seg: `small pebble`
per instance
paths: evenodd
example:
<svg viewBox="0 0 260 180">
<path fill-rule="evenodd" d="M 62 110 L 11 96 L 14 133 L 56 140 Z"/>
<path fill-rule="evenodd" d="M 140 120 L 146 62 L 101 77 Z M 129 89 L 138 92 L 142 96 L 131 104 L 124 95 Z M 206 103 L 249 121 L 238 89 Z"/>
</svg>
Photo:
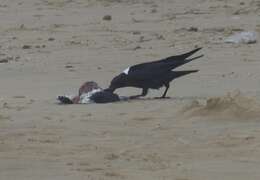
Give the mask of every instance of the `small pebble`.
<svg viewBox="0 0 260 180">
<path fill-rule="evenodd" d="M 159 34 L 156 34 L 156 38 L 159 40 L 165 40 L 164 36 Z"/>
<path fill-rule="evenodd" d="M 140 36 L 139 41 L 140 42 L 144 42 L 145 41 L 145 37 L 144 36 Z"/>
<path fill-rule="evenodd" d="M 156 11 L 158 10 L 154 8 L 149 12 L 154 13 L 158 12 Z"/>
<path fill-rule="evenodd" d="M 17 56 L 13 59 L 15 59 L 15 61 L 17 61 L 22 57 L 19 56 Z"/>
<path fill-rule="evenodd" d="M 51 37 L 47 40 L 50 41 L 54 41 L 56 39 L 52 37 Z"/>
<path fill-rule="evenodd" d="M 135 50 L 141 49 L 141 46 L 136 46 L 136 47 L 132 49 Z"/>
<path fill-rule="evenodd" d="M 25 27 L 24 23 L 23 25 L 22 23 L 20 26 L 20 29 L 24 29 Z"/>
<path fill-rule="evenodd" d="M 23 45 L 23 47 L 21 48 L 26 49 L 31 49 L 31 45 Z"/>
<path fill-rule="evenodd" d="M 71 65 L 66 65 L 65 68 L 75 68 Z"/>
<path fill-rule="evenodd" d="M 71 45 L 78 45 L 82 43 L 79 41 L 75 41 L 73 40 L 69 42 Z"/>
<path fill-rule="evenodd" d="M 112 16 L 110 15 L 105 15 L 103 18 L 103 20 L 109 21 L 112 20 Z"/>
<path fill-rule="evenodd" d="M 14 59 L 14 57 L 10 56 L 8 56 L 2 59 L 0 59 L 0 63 L 8 63 L 9 61 Z"/>
<path fill-rule="evenodd" d="M 8 59 L 4 58 L 5 59 L 1 59 L 0 62 L 1 63 L 8 63 Z"/>
<path fill-rule="evenodd" d="M 140 35 L 142 33 L 139 31 L 133 31 L 133 33 L 132 31 L 133 35 Z"/>
<path fill-rule="evenodd" d="M 193 26 L 189 28 L 188 31 L 195 32 L 199 31 L 198 30 L 198 28 L 197 27 L 193 27 Z"/>
</svg>

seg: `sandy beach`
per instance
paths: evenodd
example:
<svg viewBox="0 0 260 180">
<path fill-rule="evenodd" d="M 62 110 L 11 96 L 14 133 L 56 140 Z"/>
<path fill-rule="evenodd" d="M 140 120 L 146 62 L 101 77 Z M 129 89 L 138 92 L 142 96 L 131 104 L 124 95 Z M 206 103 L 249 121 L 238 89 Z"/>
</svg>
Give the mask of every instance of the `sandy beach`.
<svg viewBox="0 0 260 180">
<path fill-rule="evenodd" d="M 260 1 L 256 0 L 241 1 L 233 0 L 112 0 L 2 0 L 0 4 L 0 131 L 0 180 L 116 180 L 256 180 L 260 178 L 260 54 L 259 48 L 260 16 Z M 147 62 L 190 51 L 196 47 L 204 47 L 201 51 L 204 57 L 183 66 L 178 69 L 197 69 L 201 71 L 173 81 L 167 95 L 172 98 L 164 99 L 152 99 L 163 94 L 164 89 L 149 91 L 149 95 L 141 99 L 115 103 L 79 105 L 59 105 L 56 99 L 58 95 L 76 93 L 80 85 L 86 81 L 94 81 L 104 88 L 108 86 L 112 78 L 126 68 L 137 63 Z M 225 43 L 225 38 L 242 31 L 255 31 L 258 35 L 258 42 L 250 44 L 235 44 Z M 116 91 L 119 95 L 126 96 L 141 93 L 141 89 L 125 88 Z"/>
</svg>

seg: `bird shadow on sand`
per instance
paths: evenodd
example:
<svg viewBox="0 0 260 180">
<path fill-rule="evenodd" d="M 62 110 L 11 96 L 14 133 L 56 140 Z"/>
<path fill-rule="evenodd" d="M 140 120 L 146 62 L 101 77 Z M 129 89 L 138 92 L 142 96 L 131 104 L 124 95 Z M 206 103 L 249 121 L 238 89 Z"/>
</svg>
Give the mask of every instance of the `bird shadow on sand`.
<svg viewBox="0 0 260 180">
<path fill-rule="evenodd" d="M 192 96 L 187 96 L 185 97 L 167 97 L 163 98 L 159 97 L 155 97 L 141 98 L 132 99 L 122 100 L 119 102 L 123 102 L 125 101 L 129 102 L 136 101 L 177 101 L 192 100 L 203 100 L 207 99 L 206 97 Z"/>
<path fill-rule="evenodd" d="M 177 102 L 186 101 L 202 100 L 206 100 L 208 98 L 204 97 L 194 96 L 176 97 L 167 97 L 163 98 L 159 97 L 150 97 L 136 98 L 130 99 L 132 98 L 128 97 L 122 96 L 124 97 L 120 97 L 121 100 L 115 102 L 99 103 L 92 102 L 86 103 L 66 103 L 58 102 L 54 104 L 61 105 L 82 105 L 99 104 L 110 104 L 121 103 L 142 102 L 152 101 L 154 102 L 171 101 L 179 101 Z"/>
</svg>

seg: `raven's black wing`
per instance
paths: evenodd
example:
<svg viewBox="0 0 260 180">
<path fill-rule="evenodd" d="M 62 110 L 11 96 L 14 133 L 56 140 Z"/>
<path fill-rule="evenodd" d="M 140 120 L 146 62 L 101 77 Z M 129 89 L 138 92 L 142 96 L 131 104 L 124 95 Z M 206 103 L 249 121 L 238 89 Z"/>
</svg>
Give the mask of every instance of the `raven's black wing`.
<svg viewBox="0 0 260 180">
<path fill-rule="evenodd" d="M 180 61 L 186 60 L 186 59 L 198 51 L 202 49 L 203 48 L 197 48 L 189 52 L 179 55 L 167 57 L 167 58 L 157 61 L 158 62 L 172 63 L 176 61 L 176 63 Z"/>
<path fill-rule="evenodd" d="M 128 76 L 135 79 L 150 79 L 154 77 L 158 76 L 165 73 L 167 71 L 169 71 L 175 68 L 187 63 L 191 61 L 199 58 L 203 56 L 203 55 L 198 56 L 190 59 L 185 59 L 187 58 L 202 48 L 198 48 L 186 53 L 181 55 L 173 56 L 157 61 L 149 62 L 136 65 L 130 67 L 127 73 Z"/>
</svg>

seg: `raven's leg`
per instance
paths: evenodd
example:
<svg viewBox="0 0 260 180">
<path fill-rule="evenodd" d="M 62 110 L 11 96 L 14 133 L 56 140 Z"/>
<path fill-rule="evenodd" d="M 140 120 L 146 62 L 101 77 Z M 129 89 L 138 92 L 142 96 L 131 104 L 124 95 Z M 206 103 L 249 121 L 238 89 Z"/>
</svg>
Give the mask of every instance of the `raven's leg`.
<svg viewBox="0 0 260 180">
<path fill-rule="evenodd" d="M 161 98 L 165 98 L 167 92 L 169 88 L 169 84 L 168 83 L 166 84 L 165 85 L 166 88 L 162 96 L 161 97 Z"/>
<path fill-rule="evenodd" d="M 142 90 L 142 94 L 140 95 L 131 96 L 128 98 L 133 99 L 134 99 L 139 97 L 147 95 L 148 91 L 148 88 L 143 88 Z"/>
</svg>

